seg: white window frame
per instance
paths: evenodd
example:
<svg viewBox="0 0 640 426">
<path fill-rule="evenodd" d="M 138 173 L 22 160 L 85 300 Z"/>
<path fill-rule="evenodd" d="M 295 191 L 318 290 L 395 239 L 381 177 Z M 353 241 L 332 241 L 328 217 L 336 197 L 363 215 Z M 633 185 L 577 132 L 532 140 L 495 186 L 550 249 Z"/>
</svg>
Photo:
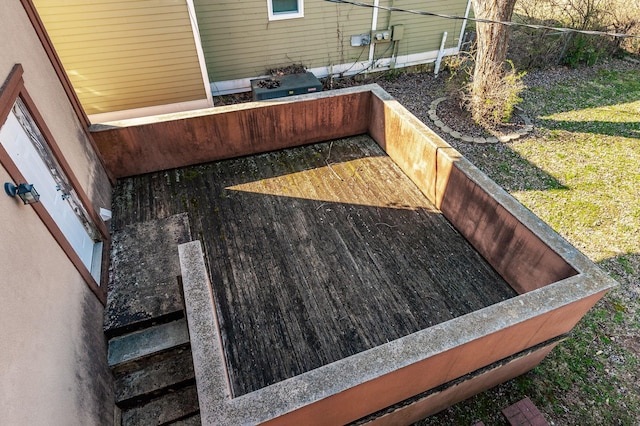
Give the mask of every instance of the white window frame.
<svg viewBox="0 0 640 426">
<path fill-rule="evenodd" d="M 273 0 L 267 0 L 267 4 L 269 21 L 283 20 L 288 19 L 300 18 L 304 17 L 304 0 L 297 0 L 298 10 L 297 12 L 293 12 L 273 13 Z"/>
<path fill-rule="evenodd" d="M 50 148 L 22 98 L 18 97 L 4 124 L 0 128 L 0 143 L 25 179 L 31 183 L 36 183 L 40 193 L 40 201 L 75 253 L 99 286 L 102 266 L 102 253 L 103 245 L 100 233 L 93 224 L 78 195 L 52 153 Z"/>
</svg>

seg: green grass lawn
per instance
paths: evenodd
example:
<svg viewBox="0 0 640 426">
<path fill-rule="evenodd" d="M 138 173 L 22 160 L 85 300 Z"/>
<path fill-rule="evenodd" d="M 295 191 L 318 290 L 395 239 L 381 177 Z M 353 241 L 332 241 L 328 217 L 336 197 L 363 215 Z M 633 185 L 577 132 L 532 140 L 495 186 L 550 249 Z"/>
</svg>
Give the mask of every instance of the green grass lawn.
<svg viewBox="0 0 640 426">
<path fill-rule="evenodd" d="M 521 156 L 550 174 L 562 184 L 563 189 L 546 188 L 517 191 L 512 194 L 596 262 L 630 253 L 640 253 L 640 78 L 639 72 L 618 72 L 602 71 L 593 81 L 560 83 L 551 90 L 530 89 L 525 108 L 536 116 L 540 129 L 537 136 L 513 145 L 513 149 Z"/>
<path fill-rule="evenodd" d="M 487 148 L 483 155 L 496 164 L 487 173 L 527 207 L 621 283 L 593 308 L 574 329 L 570 338 L 560 343 L 542 363 L 531 372 L 470 399 L 420 423 L 424 425 L 454 424 L 469 425 L 476 420 L 482 420 L 488 425 L 506 424 L 499 411 L 527 395 L 555 425 L 640 425 L 640 382 L 638 356 L 640 348 L 640 70 L 611 71 L 603 68 L 590 79 L 569 80 L 546 87 L 530 87 L 524 94 L 524 108 L 534 120 L 537 129 L 532 136 L 508 145 L 508 152 L 497 155 L 499 148 Z"/>
<path fill-rule="evenodd" d="M 531 85 L 523 94 L 523 108 L 534 121 L 535 131 L 526 138 L 507 144 L 467 144 L 457 141 L 449 141 L 464 155 L 484 172 L 618 281 L 620 286 L 608 293 L 577 325 L 568 339 L 563 341 L 532 371 L 471 398 L 418 423 L 422 426 L 443 425 L 470 425 L 481 419 L 487 426 L 507 425 L 500 410 L 528 396 L 554 425 L 640 425 L 640 68 L 623 61 L 614 61 L 585 72 L 567 69 L 551 70 L 550 74 L 559 82 Z M 428 125 L 427 105 L 435 98 L 448 95 L 441 80 L 426 77 L 420 73 L 410 76 L 403 73 L 374 79 Z"/>
</svg>

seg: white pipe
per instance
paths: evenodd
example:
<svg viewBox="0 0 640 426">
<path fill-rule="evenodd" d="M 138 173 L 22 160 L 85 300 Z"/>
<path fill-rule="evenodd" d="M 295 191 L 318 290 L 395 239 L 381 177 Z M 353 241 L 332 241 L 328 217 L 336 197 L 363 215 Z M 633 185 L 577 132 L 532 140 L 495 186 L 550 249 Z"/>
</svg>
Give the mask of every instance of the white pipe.
<svg viewBox="0 0 640 426">
<path fill-rule="evenodd" d="M 204 54 L 197 21 L 193 0 L 186 0 L 187 9 L 192 29 L 197 56 L 199 61 L 200 69 L 205 88 L 206 98 L 210 106 L 213 106 L 213 100 L 210 81 L 209 78 Z"/>
<path fill-rule="evenodd" d="M 436 61 L 435 66 L 434 73 L 437 77 L 440 67 L 441 61 L 444 55 L 444 49 L 448 33 L 444 31 L 440 47 Z"/>
<path fill-rule="evenodd" d="M 459 50 L 460 50 L 464 37 L 464 33 L 466 28 L 467 20 L 467 19 L 469 15 L 472 2 L 472 0 L 468 0 L 468 2 L 465 13 L 464 17 L 459 38 L 459 42 L 457 48 Z"/>
<path fill-rule="evenodd" d="M 371 30 L 372 34 L 377 28 L 378 12 L 379 0 L 375 0 L 374 3 L 372 21 Z M 371 38 L 369 52 L 369 62 L 373 67 L 374 54 L 375 48 L 375 44 L 372 36 Z"/>
</svg>

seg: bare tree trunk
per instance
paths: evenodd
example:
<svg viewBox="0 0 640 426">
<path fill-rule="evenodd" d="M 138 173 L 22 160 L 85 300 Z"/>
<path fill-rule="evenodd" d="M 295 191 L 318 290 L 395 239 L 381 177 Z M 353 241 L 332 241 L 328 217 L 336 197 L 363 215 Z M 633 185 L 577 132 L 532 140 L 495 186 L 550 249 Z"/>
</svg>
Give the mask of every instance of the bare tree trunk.
<svg viewBox="0 0 640 426">
<path fill-rule="evenodd" d="M 475 112 L 481 110 L 475 105 L 481 105 L 487 101 L 486 97 L 492 84 L 503 76 L 508 43 L 509 27 L 504 25 L 478 22 L 476 26 L 477 38 L 477 50 L 472 87 L 471 110 L 475 120 L 480 122 Z M 516 0 L 473 0 L 474 9 L 477 18 L 498 21 L 511 21 Z"/>
</svg>

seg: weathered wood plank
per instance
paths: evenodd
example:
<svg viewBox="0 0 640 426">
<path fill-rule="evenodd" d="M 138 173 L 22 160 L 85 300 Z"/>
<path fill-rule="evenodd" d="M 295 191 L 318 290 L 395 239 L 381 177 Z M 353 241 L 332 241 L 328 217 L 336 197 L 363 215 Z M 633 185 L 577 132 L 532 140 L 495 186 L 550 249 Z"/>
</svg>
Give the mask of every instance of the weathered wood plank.
<svg viewBox="0 0 640 426">
<path fill-rule="evenodd" d="M 203 241 L 212 281 L 233 392 L 240 395 L 514 296 L 514 292 L 368 136 L 337 141 L 202 165 L 163 173 L 132 178 L 120 183 L 115 200 L 129 200 L 137 213 L 122 209 L 115 213 L 119 227 L 128 221 L 149 220 L 149 216 L 189 212 L 192 237 Z"/>
</svg>

